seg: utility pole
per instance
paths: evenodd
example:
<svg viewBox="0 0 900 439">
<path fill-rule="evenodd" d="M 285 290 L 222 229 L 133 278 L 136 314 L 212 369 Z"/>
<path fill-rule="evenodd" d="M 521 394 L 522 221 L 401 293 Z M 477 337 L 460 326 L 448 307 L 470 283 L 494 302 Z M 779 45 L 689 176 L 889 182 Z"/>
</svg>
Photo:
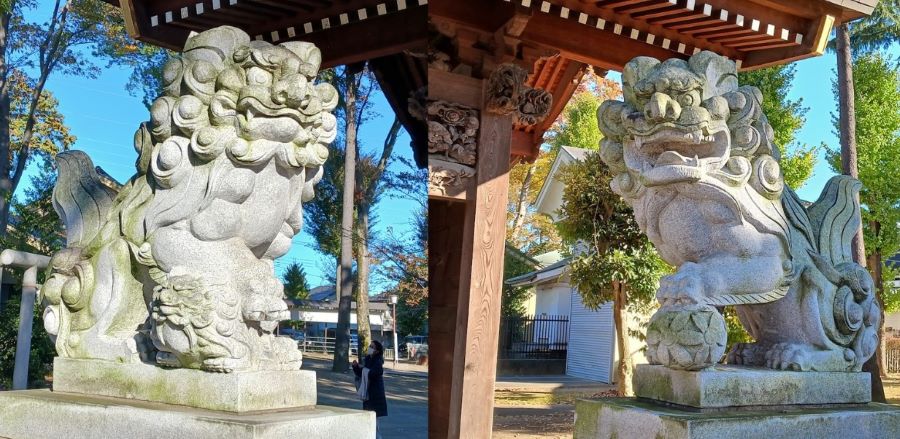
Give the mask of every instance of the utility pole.
<svg viewBox="0 0 900 439">
<path fill-rule="evenodd" d="M 393 314 L 392 318 L 393 334 L 394 355 L 393 364 L 395 371 L 398 365 L 399 350 L 397 330 L 396 307 L 398 299 L 398 295 L 392 294 L 390 297 L 390 302 L 393 308 L 392 312 Z"/>
</svg>

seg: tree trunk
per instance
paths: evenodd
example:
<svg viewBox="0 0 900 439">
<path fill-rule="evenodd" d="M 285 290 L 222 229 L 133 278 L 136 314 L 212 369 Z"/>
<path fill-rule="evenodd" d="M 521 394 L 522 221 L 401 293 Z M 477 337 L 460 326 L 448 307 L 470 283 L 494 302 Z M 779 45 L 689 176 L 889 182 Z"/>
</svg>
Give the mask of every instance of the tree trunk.
<svg viewBox="0 0 900 439">
<path fill-rule="evenodd" d="M 842 173 L 858 179 L 856 136 L 855 103 L 853 76 L 852 56 L 848 23 L 842 23 L 836 29 L 836 45 L 839 103 L 839 125 L 840 133 Z M 872 399 L 876 402 L 886 402 L 881 378 L 882 373 L 877 354 L 865 362 L 862 370 L 870 373 Z M 863 266 L 867 265 L 861 223 L 853 239 L 852 249 L 854 261 Z M 857 202 L 859 198 L 857 193 Z"/>
<path fill-rule="evenodd" d="M 34 134 L 38 104 L 49 76 L 53 71 L 65 49 L 60 50 L 71 3 L 67 2 L 60 9 L 61 1 L 56 0 L 48 30 L 38 49 L 39 55 L 38 69 L 39 73 L 29 104 L 29 110 L 25 118 L 25 125 L 16 157 L 15 167 L 12 166 L 12 149 L 9 130 L 10 118 L 10 106 L 8 77 L 9 71 L 5 61 L 9 26 L 11 14 L 4 14 L 0 26 L 2 33 L 0 40 L 0 53 L 2 57 L 0 72 L 0 120 L 0 168 L 0 237 L 7 235 L 11 201 L 26 167 L 29 155 L 30 143 Z M 15 9 L 15 2 L 10 2 L 9 10 Z"/>
<path fill-rule="evenodd" d="M 536 169 L 536 165 L 534 162 L 529 164 L 519 192 L 519 194 L 515 209 L 515 214 L 512 226 L 509 234 L 514 238 L 518 235 L 519 231 L 523 224 L 527 213 L 527 209 L 528 205 L 527 200 L 531 182 Z"/>
<path fill-rule="evenodd" d="M 883 256 L 880 248 L 874 247 L 868 258 L 868 267 L 871 275 L 875 283 L 876 291 L 876 299 L 881 306 L 879 307 L 880 315 L 879 325 L 877 332 L 879 342 L 876 351 L 875 357 L 879 366 L 879 372 L 882 378 L 886 376 L 886 368 L 884 360 L 884 311 L 883 307 L 884 299 L 883 260 Z M 877 221 L 870 221 L 869 226 L 873 234 L 877 239 L 880 235 L 881 224 Z"/>
<path fill-rule="evenodd" d="M 6 236 L 7 230 L 8 215 L 1 214 L 8 211 L 12 193 L 12 186 L 9 177 L 11 153 L 10 155 L 10 102 L 8 78 L 9 70 L 6 62 L 7 40 L 11 14 L 5 13 L 0 16 L 0 237 Z"/>
<path fill-rule="evenodd" d="M 858 179 L 858 164 L 856 134 L 855 103 L 852 57 L 848 23 L 843 23 L 837 27 L 836 43 L 839 102 L 839 120 L 841 152 L 842 173 Z M 865 258 L 864 243 L 861 223 L 853 240 L 853 260 L 865 267 Z"/>
<path fill-rule="evenodd" d="M 350 330 L 350 320 L 353 283 L 352 271 L 353 253 L 353 222 L 356 167 L 356 131 L 357 126 L 356 113 L 356 92 L 354 74 L 350 73 L 345 66 L 344 74 L 346 82 L 345 93 L 346 113 L 346 134 L 344 179 L 341 227 L 341 244 L 340 267 L 341 277 L 338 313 L 338 321 L 332 370 L 342 372 L 349 369 Z"/>
<path fill-rule="evenodd" d="M 358 354 L 361 359 L 372 340 L 369 318 L 369 302 L 368 298 L 369 286 L 369 218 L 371 206 L 375 199 L 379 183 L 383 176 L 400 131 L 401 123 L 396 116 L 385 139 L 381 157 L 370 180 L 368 187 L 362 187 L 365 180 L 361 174 L 357 175 L 357 181 L 361 186 L 358 191 L 362 194 L 357 210 L 357 227 L 358 239 L 356 256 L 357 260 L 357 289 L 354 295 L 357 305 L 357 318 L 359 350 Z"/>
<path fill-rule="evenodd" d="M 367 348 L 372 340 L 369 318 L 369 301 L 368 297 L 369 287 L 368 236 L 369 206 L 364 202 L 358 206 L 358 217 L 357 221 L 358 237 L 356 256 L 357 262 L 357 281 L 354 296 L 356 303 L 356 308 L 359 350 L 358 354 L 361 359 L 364 355 Z"/>
<path fill-rule="evenodd" d="M 614 320 L 619 356 L 618 366 L 616 372 L 617 390 L 621 396 L 633 396 L 633 391 L 632 378 L 633 370 L 632 357 L 629 346 L 629 339 L 627 323 L 627 313 L 625 299 L 625 294 L 623 285 L 618 282 L 613 282 L 614 297 L 613 304 Z"/>
</svg>

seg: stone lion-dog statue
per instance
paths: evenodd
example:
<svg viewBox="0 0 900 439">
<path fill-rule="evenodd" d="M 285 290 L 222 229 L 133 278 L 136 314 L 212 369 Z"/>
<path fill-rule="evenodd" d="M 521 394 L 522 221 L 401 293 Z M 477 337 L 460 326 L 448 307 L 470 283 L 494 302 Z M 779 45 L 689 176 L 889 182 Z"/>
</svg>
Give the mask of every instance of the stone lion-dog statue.
<svg viewBox="0 0 900 439">
<path fill-rule="evenodd" d="M 289 318 L 281 284 L 274 274 L 274 259 L 285 254 L 302 223 L 302 203 L 311 200 L 336 131 L 336 119 L 331 113 L 339 99 L 332 85 L 314 83 L 321 63 L 321 52 L 311 43 L 288 42 L 278 45 L 252 40 L 242 30 L 225 26 L 189 36 L 181 55 L 165 63 L 160 96 L 151 104 L 150 121 L 142 124 L 135 134 L 136 174 L 117 192 L 102 184 L 87 154 L 77 151 L 58 154 L 59 176 L 52 200 L 67 229 L 67 247 L 52 257 L 49 275 L 40 292 L 46 307 L 42 318 L 60 356 L 131 363 L 141 361 L 162 366 L 224 372 L 239 370 L 291 370 L 300 368 L 301 354 L 291 339 L 272 335 L 279 321 Z"/>
<path fill-rule="evenodd" d="M 800 371 L 858 371 L 877 348 L 880 311 L 874 295 L 874 283 L 866 270 L 851 259 L 851 240 L 859 225 L 858 181 L 844 175 L 831 178 L 816 203 L 806 204 L 784 183 L 778 146 L 773 143 L 773 131 L 762 111 L 762 94 L 753 86 L 739 86 L 735 62 L 705 50 L 685 60 L 638 57 L 627 63 L 622 74 L 624 101 L 605 101 L 598 110 L 598 123 L 604 135 L 600 155 L 613 174 L 612 188 L 633 208 L 636 220 L 665 261 L 678 268 L 675 273 L 661 279 L 657 297 L 661 307 L 650 320 L 647 333 L 649 362 L 679 369 L 698 370 L 714 364 L 725 354 L 725 324 L 715 306 L 733 305 L 740 322 L 756 342 L 735 344 L 727 356 L 728 363 Z"/>
</svg>

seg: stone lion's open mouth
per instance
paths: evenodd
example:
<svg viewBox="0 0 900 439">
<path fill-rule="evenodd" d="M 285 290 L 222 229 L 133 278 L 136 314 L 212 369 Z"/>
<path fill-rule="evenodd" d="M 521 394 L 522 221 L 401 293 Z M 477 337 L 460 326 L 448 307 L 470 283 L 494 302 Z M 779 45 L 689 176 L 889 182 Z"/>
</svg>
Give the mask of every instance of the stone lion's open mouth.
<svg viewBox="0 0 900 439">
<path fill-rule="evenodd" d="M 705 127 L 688 131 L 675 128 L 666 128 L 645 136 L 638 135 L 634 137 L 633 153 L 642 163 L 642 174 L 645 185 L 652 186 L 682 182 L 698 181 L 708 169 L 721 166 L 728 159 L 729 135 L 726 127 L 713 132 Z"/>
</svg>

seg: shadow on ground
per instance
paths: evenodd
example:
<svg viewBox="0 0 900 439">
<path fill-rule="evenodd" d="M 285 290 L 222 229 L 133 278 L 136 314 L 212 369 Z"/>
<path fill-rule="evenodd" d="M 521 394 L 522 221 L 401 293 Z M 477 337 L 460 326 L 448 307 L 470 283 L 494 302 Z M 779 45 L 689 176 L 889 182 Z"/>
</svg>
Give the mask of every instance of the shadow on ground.
<svg viewBox="0 0 900 439">
<path fill-rule="evenodd" d="M 379 427 L 384 438 L 400 438 L 407 439 L 427 437 L 427 375 L 395 372 L 386 369 L 384 378 L 388 405 L 388 416 L 379 419 Z M 357 397 L 354 385 L 354 376 L 352 371 L 341 373 L 331 371 L 331 362 L 318 359 L 304 358 L 303 369 L 314 370 L 317 375 L 318 404 L 355 409 L 362 409 L 362 403 Z"/>
</svg>

